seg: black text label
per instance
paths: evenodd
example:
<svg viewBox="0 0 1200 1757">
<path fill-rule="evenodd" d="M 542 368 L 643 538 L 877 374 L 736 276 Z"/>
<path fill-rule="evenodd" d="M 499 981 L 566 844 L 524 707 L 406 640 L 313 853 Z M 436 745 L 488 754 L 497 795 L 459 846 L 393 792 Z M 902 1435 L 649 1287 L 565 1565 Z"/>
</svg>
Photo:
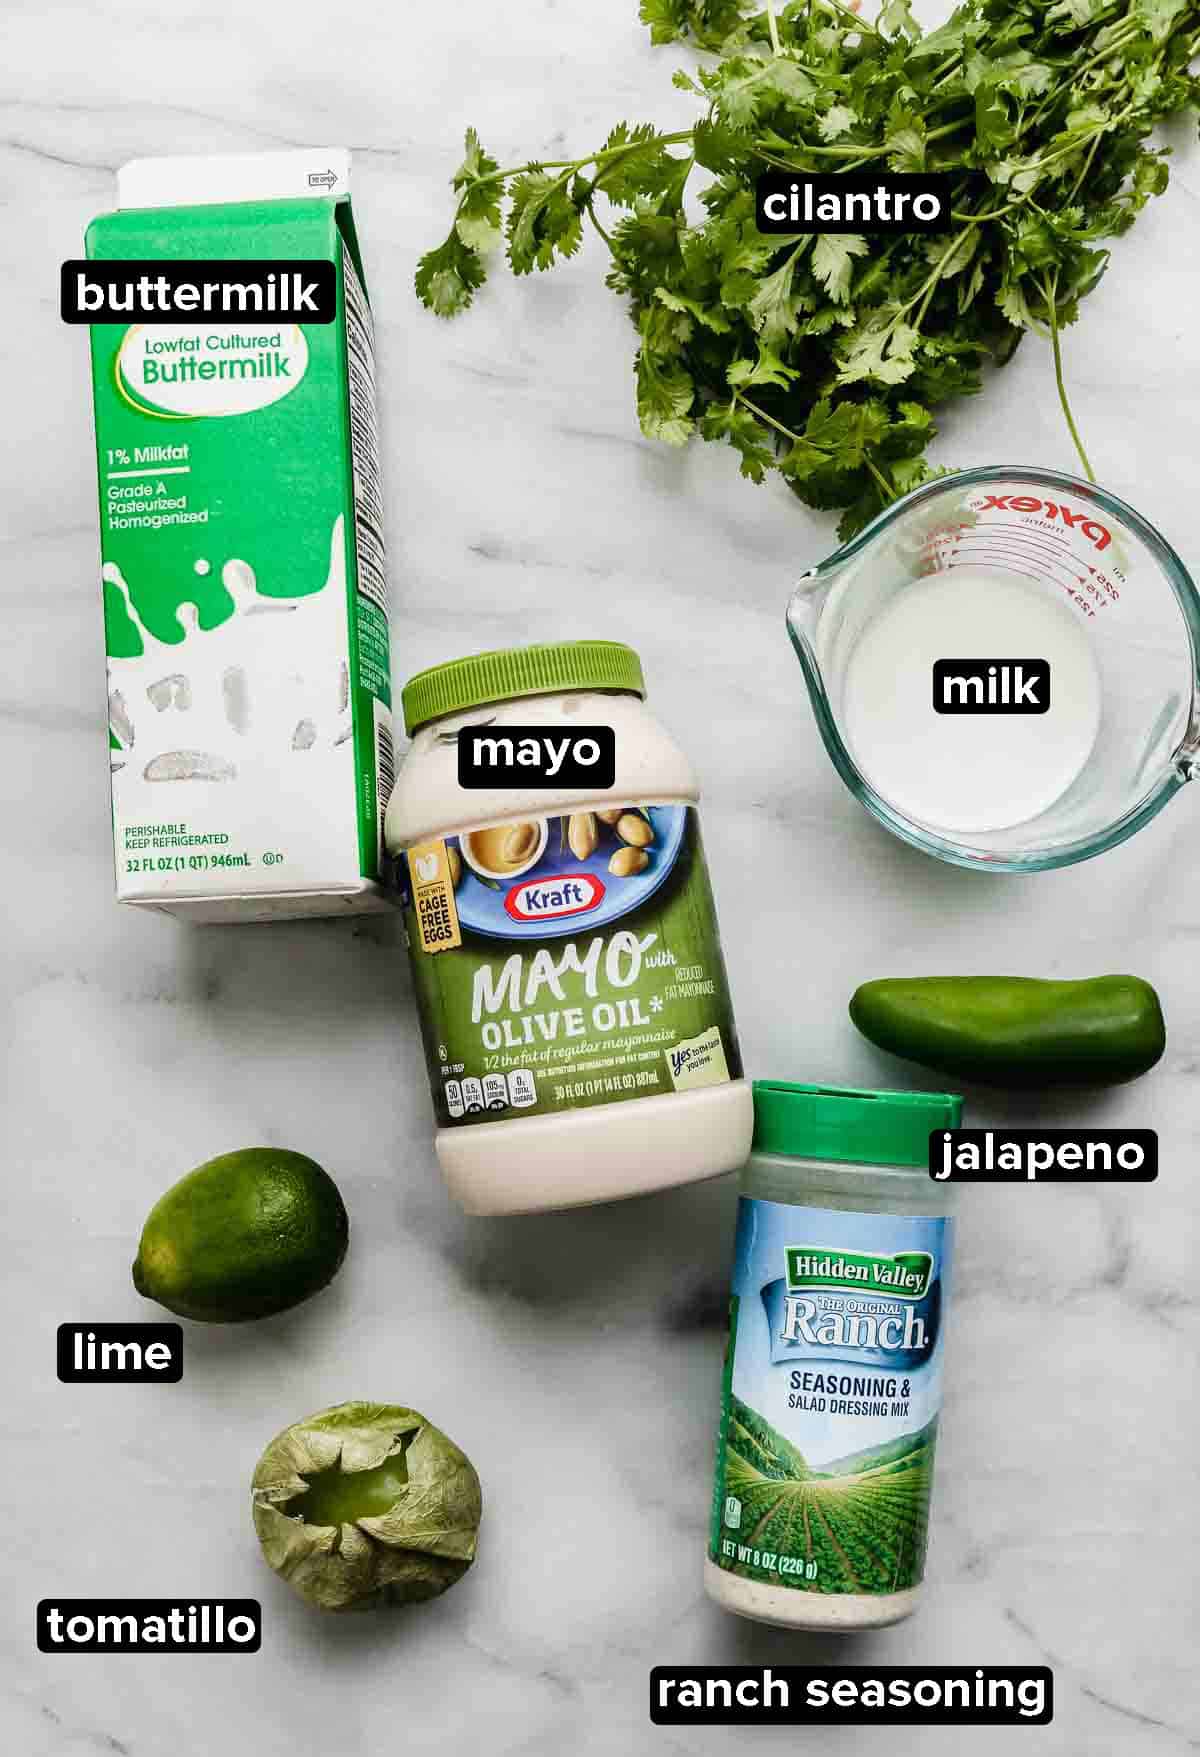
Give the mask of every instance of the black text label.
<svg viewBox="0 0 1200 1757">
<path fill-rule="evenodd" d="M 811 1723 L 852 1724 L 1049 1725 L 1053 1718 L 1053 1675 L 1047 1666 L 969 1665 L 965 1666 L 915 1665 L 892 1666 L 839 1664 L 830 1666 L 658 1666 L 650 1674 L 650 1720 L 657 1725 L 719 1725 L 758 1724 L 799 1726 Z"/>
<path fill-rule="evenodd" d="M 211 326 L 252 323 L 265 319 L 324 324 L 334 321 L 337 309 L 336 265 L 322 260 L 187 260 L 170 262 L 131 259 L 106 261 L 69 260 L 61 266 L 60 308 L 63 321 L 74 324 L 113 322 Z"/>
<path fill-rule="evenodd" d="M 180 1382 L 183 1369 L 183 1327 L 177 1323 L 60 1323 L 57 1333 L 57 1377 L 65 1383 L 108 1382 Z"/>
<path fill-rule="evenodd" d="M 756 221 L 759 231 L 767 235 L 822 234 L 877 234 L 941 232 L 949 229 L 952 200 L 950 174 L 854 173 L 809 174 L 773 171 L 763 174 L 756 183 Z"/>
<path fill-rule="evenodd" d="M 937 713 L 949 715 L 970 714 L 1042 715 L 1048 712 L 1051 702 L 1050 666 L 1048 661 L 1036 659 L 952 659 L 934 661 L 932 688 L 933 707 Z"/>
<path fill-rule="evenodd" d="M 1158 1176 L 1158 1142 L 1154 1129 L 980 1129 L 935 1130 L 930 1137 L 929 1170 L 934 1181 L 983 1182 L 1150 1182 Z"/>
<path fill-rule="evenodd" d="M 540 787 L 571 790 L 584 787 L 601 792 L 613 786 L 615 778 L 615 734 L 613 728 L 601 726 L 482 726 L 464 727 L 458 733 L 458 784 L 466 789 Z"/>
<path fill-rule="evenodd" d="M 42 1653 L 70 1653 L 257 1652 L 261 1645 L 261 1605 L 253 1599 L 108 1599 L 43 1599 L 37 1606 L 37 1646 Z"/>
</svg>

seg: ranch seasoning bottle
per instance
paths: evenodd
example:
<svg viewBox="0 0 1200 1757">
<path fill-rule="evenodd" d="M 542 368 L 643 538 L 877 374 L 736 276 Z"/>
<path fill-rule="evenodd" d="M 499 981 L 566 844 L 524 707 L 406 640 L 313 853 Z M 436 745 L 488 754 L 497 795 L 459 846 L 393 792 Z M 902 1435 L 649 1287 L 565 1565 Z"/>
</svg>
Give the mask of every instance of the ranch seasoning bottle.
<svg viewBox="0 0 1200 1757">
<path fill-rule="evenodd" d="M 941 1395 L 945 1316 L 951 1258 L 951 1188 L 928 1177 L 929 1133 L 959 1125 L 963 1101 L 953 1095 L 853 1090 L 756 1081 L 753 1149 L 741 1180 L 706 1582 L 707 1594 L 730 1611 L 761 1621 L 801 1629 L 850 1631 L 890 1624 L 912 1613 L 924 1569 L 928 1514 Z"/>
<path fill-rule="evenodd" d="M 452 1194 L 472 1214 L 518 1213 L 598 1202 L 715 1176 L 744 1164 L 752 1129 L 752 1100 L 742 1067 L 699 823 L 697 779 L 685 754 L 644 705 L 645 687 L 637 653 L 615 641 L 579 641 L 482 653 L 419 673 L 402 690 L 405 725 L 412 739 L 389 803 L 385 836 L 404 873 L 404 916 L 436 1121 L 437 1154 Z"/>
</svg>

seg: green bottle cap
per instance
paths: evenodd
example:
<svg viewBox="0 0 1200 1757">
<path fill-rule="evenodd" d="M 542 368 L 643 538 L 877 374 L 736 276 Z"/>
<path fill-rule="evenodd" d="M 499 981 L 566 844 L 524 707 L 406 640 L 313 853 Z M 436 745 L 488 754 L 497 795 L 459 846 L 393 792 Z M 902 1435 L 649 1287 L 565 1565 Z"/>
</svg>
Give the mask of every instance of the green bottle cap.
<svg viewBox="0 0 1200 1757">
<path fill-rule="evenodd" d="M 406 731 L 411 738 L 418 728 L 435 718 L 489 703 L 574 689 L 597 689 L 630 692 L 645 697 L 643 671 L 637 654 L 625 644 L 608 641 L 579 641 L 528 646 L 482 653 L 424 670 L 411 678 L 403 688 L 401 699 Z"/>
<path fill-rule="evenodd" d="M 942 1093 L 881 1091 L 757 1081 L 753 1084 L 754 1116 L 753 1151 L 812 1159 L 927 1168 L 929 1161 L 929 1136 L 934 1130 L 959 1127 L 962 1111 L 962 1097 Z"/>
</svg>

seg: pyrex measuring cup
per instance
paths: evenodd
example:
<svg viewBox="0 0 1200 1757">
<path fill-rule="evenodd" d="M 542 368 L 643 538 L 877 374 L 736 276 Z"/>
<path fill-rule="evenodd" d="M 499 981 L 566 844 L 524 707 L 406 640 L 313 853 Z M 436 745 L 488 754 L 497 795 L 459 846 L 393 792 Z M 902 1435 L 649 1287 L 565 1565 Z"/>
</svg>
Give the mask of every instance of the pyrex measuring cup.
<svg viewBox="0 0 1200 1757">
<path fill-rule="evenodd" d="M 1200 759 L 1200 594 L 1178 555 L 1146 520 L 1117 497 L 1071 476 L 1027 466 L 995 466 L 964 471 L 925 485 L 899 500 L 842 549 L 801 578 L 787 610 L 788 631 L 804 671 L 819 728 L 830 757 L 847 786 L 883 824 L 904 840 L 951 863 L 997 871 L 1036 871 L 1081 861 L 1116 845 L 1149 821 L 1196 770 Z M 965 567 L 1012 575 L 1063 606 L 1084 625 L 1100 677 L 1100 722 L 1090 756 L 1064 792 L 1028 821 L 987 832 L 946 830 L 916 819 L 874 789 L 856 760 L 846 733 L 846 670 L 864 630 L 902 593 L 930 577 Z"/>
</svg>

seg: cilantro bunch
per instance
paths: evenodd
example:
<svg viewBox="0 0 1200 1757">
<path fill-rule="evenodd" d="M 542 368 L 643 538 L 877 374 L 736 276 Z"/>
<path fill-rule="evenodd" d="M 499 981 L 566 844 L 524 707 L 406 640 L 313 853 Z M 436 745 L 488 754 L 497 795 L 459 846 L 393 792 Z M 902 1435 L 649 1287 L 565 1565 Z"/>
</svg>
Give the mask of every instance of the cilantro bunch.
<svg viewBox="0 0 1200 1757">
<path fill-rule="evenodd" d="M 874 23 L 837 0 L 772 0 L 752 13 L 742 0 L 641 0 L 641 15 L 658 44 L 684 39 L 712 57 L 675 80 L 702 108 L 692 128 L 674 133 L 620 123 L 597 150 L 581 158 L 501 168 L 469 130 L 465 158 L 452 180 L 458 203 L 449 238 L 419 261 L 415 289 L 429 307 L 447 318 L 468 307 L 500 246 L 517 275 L 548 267 L 579 250 L 588 225 L 611 255 L 607 284 L 626 299 L 640 339 L 636 369 L 639 422 L 648 436 L 681 446 L 694 435 L 732 444 L 753 481 L 774 469 L 812 507 L 843 509 L 841 535 L 851 535 L 892 499 L 934 474 L 924 458 L 937 405 L 980 389 L 984 366 L 1008 361 L 1027 329 L 1050 337 L 1060 400 L 1086 474 L 1092 472 L 1064 390 L 1060 335 L 1108 266 L 1101 241 L 1125 233 L 1149 198 L 1167 187 L 1166 149 L 1148 143 L 1157 122 L 1200 105 L 1200 82 L 1189 69 L 1200 42 L 1200 0 L 966 0 L 944 26 L 923 37 L 905 0 L 887 0 Z M 755 224 L 755 181 L 768 169 L 808 173 L 873 169 L 953 175 L 952 226 L 944 235 L 762 235 Z M 698 196 L 703 219 L 685 211 L 685 191 L 697 171 L 709 175 Z"/>
</svg>

